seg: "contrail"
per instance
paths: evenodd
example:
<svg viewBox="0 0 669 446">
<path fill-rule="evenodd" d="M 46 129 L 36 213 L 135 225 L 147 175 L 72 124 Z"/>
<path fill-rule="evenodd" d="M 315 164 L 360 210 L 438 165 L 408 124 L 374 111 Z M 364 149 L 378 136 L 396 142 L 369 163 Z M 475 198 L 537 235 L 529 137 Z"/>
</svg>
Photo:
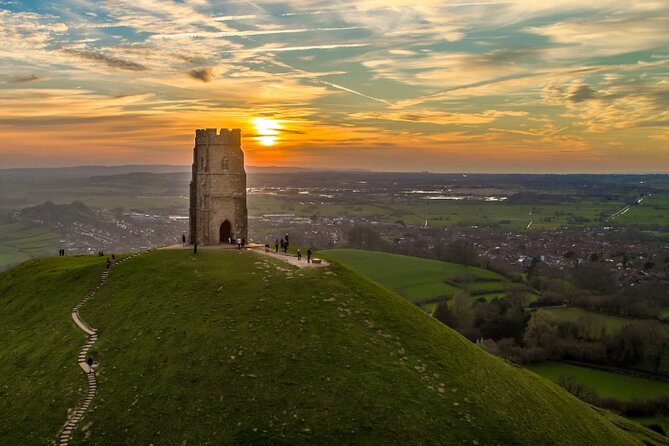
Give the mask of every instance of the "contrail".
<svg viewBox="0 0 669 446">
<path fill-rule="evenodd" d="M 314 80 L 318 82 L 332 87 L 338 89 L 349 92 L 356 95 L 372 100 L 391 106 L 394 104 L 385 100 L 370 96 L 360 92 L 348 88 L 340 85 L 325 81 L 317 78 L 312 80 Z"/>
<path fill-rule="evenodd" d="M 315 49 L 327 49 L 348 48 L 352 48 L 368 46 L 371 45 L 368 43 L 358 43 L 354 44 L 336 44 L 324 45 L 306 46 L 284 47 L 266 47 L 247 49 L 223 51 L 225 53 L 257 53 L 278 52 L 299 51 L 303 51 Z"/>
<path fill-rule="evenodd" d="M 277 61 L 276 60 L 272 62 L 277 66 L 291 70 L 300 75 L 318 83 L 329 86 L 333 88 L 348 92 L 374 101 L 382 103 L 386 105 L 392 105 L 392 103 L 382 99 L 374 97 L 352 89 L 330 82 L 322 80 L 319 76 L 324 75 L 323 73 L 315 74 L 292 66 L 286 63 Z"/>
<path fill-rule="evenodd" d="M 244 31 L 222 32 L 198 33 L 161 34 L 156 34 L 149 37 L 151 39 L 167 39 L 190 38 L 217 37 L 243 37 L 263 35 L 284 34 L 289 34 L 311 32 L 345 31 L 349 30 L 362 29 L 359 27 L 339 27 L 335 28 L 304 28 L 294 29 L 272 30 L 250 30 Z"/>
</svg>

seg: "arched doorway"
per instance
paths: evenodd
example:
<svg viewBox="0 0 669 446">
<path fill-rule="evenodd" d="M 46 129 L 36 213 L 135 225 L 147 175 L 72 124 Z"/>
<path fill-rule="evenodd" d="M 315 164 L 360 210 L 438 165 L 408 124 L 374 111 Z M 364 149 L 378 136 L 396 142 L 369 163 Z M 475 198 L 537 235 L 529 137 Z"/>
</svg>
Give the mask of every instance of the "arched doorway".
<svg viewBox="0 0 669 446">
<path fill-rule="evenodd" d="M 228 243 L 232 233 L 232 227 L 231 223 L 227 220 L 224 220 L 220 227 L 219 236 L 219 242 L 222 243 Z"/>
</svg>

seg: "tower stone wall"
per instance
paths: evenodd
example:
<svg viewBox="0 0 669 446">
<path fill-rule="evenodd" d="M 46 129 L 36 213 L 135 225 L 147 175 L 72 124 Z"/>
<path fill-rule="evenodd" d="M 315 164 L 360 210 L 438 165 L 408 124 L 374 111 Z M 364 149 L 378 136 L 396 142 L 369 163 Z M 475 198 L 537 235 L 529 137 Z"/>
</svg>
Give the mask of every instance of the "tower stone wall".
<svg viewBox="0 0 669 446">
<path fill-rule="evenodd" d="M 228 237 L 244 239 L 248 241 L 246 187 L 246 175 L 244 167 L 244 157 L 241 147 L 241 129 L 221 129 L 219 133 L 214 129 L 196 129 L 195 144 L 193 151 L 192 178 L 190 185 L 190 206 L 189 210 L 190 226 L 190 242 L 202 245 L 210 245 L 228 242 Z"/>
</svg>

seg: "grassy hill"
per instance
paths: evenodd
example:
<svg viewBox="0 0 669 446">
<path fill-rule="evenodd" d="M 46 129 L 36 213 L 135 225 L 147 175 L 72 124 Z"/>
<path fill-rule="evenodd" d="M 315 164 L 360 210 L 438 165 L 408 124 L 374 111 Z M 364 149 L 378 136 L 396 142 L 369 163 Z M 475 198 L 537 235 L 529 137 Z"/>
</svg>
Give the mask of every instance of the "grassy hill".
<svg viewBox="0 0 669 446">
<path fill-rule="evenodd" d="M 449 298 L 458 291 L 466 291 L 477 298 L 493 299 L 511 291 L 519 291 L 528 294 L 528 302 L 536 297 L 526 285 L 512 282 L 503 276 L 491 271 L 475 267 L 434 260 L 375 251 L 370 251 L 351 249 L 337 249 L 319 252 L 319 256 L 336 261 L 402 295 L 411 301 L 429 309 L 436 302 Z"/>
<path fill-rule="evenodd" d="M 113 268 L 110 279 L 81 311 L 82 317 L 100 331 L 93 353 L 98 365 L 98 394 L 70 444 L 364 444 L 617 445 L 668 444 L 665 439 L 628 421 L 583 404 L 551 382 L 490 355 L 395 294 L 340 265 L 301 271 L 277 260 L 248 252 L 202 250 L 196 257 L 187 251 L 154 251 Z M 0 444 L 45 444 L 54 439 L 68 411 L 83 394 L 85 379 L 74 360 L 85 338 L 70 321 L 69 310 L 97 281 L 102 268 L 97 257 L 34 260 L 0 275 Z"/>
</svg>

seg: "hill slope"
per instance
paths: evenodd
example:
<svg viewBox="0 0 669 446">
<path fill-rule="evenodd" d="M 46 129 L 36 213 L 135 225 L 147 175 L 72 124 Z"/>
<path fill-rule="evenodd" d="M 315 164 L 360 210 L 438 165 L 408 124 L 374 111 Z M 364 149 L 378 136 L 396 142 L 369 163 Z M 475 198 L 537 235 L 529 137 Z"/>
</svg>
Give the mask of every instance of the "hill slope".
<svg viewBox="0 0 669 446">
<path fill-rule="evenodd" d="M 550 382 L 489 355 L 408 302 L 341 266 L 299 271 L 279 261 L 250 252 L 204 250 L 194 258 L 188 251 L 161 251 L 149 253 L 114 268 L 107 283 L 81 311 L 81 316 L 100 331 L 93 353 L 98 363 L 98 394 L 70 444 L 130 444 L 519 444 L 596 444 L 619 445 L 667 444 L 659 437 L 634 424 L 586 406 Z M 54 439 L 73 402 L 73 383 L 86 383 L 74 360 L 84 338 L 69 321 L 69 308 L 85 294 L 85 285 L 95 283 L 100 271 L 97 258 L 64 258 L 32 262 L 0 275 L 0 305 L 11 310 L 0 313 L 0 331 L 10 324 L 0 341 L 0 444 L 39 444 Z M 57 340 L 72 347 L 59 348 Z M 30 317 L 22 323 L 19 314 Z"/>
<path fill-rule="evenodd" d="M 339 262 L 359 273 L 397 292 L 413 302 L 422 305 L 440 301 L 452 296 L 456 291 L 467 291 L 471 296 L 491 298 L 497 297 L 511 291 L 518 291 L 532 296 L 533 291 L 523 284 L 512 282 L 500 274 L 477 267 L 391 253 L 353 249 L 335 249 L 318 252 L 319 256 Z"/>
</svg>

